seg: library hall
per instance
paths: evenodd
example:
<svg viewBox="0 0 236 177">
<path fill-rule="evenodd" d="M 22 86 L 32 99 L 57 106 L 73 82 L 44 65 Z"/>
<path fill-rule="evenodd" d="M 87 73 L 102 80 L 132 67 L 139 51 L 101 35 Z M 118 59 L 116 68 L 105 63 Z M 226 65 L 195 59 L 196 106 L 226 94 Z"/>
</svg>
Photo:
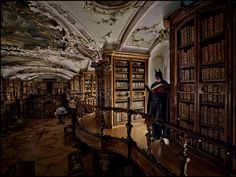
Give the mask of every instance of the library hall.
<svg viewBox="0 0 236 177">
<path fill-rule="evenodd" d="M 236 60 L 235 56 L 236 30 L 236 0 L 220 0 L 136 1 L 55 1 L 3 0 L 1 6 L 1 103 L 0 132 L 1 138 L 0 159 L 0 176 L 7 176 L 202 176 L 236 176 Z"/>
</svg>

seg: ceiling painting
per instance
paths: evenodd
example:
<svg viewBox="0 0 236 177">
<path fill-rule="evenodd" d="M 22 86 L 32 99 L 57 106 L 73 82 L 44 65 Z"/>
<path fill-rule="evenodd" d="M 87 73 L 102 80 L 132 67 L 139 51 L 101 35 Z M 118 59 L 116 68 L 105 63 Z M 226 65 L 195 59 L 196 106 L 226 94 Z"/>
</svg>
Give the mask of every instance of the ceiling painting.
<svg viewBox="0 0 236 177">
<path fill-rule="evenodd" d="M 162 44 L 162 41 L 168 40 L 169 31 L 163 27 L 163 18 L 179 7 L 180 2 L 170 1 L 28 1 L 21 0 L 17 1 L 5 1 L 1 2 L 1 73 L 2 77 L 18 77 L 24 79 L 30 79 L 46 77 L 58 77 L 66 79 L 70 79 L 82 69 L 91 69 L 91 63 L 95 63 L 99 60 L 102 60 L 101 54 L 104 49 L 111 49 L 119 51 L 126 51 L 140 53 L 150 53 L 154 46 Z"/>
</svg>

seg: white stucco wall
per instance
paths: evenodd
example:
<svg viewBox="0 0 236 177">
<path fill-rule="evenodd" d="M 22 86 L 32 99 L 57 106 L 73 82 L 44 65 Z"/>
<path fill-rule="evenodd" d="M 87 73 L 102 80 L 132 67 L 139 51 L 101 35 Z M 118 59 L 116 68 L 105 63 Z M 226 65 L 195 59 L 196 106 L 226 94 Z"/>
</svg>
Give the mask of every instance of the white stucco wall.
<svg viewBox="0 0 236 177">
<path fill-rule="evenodd" d="M 169 84 L 170 80 L 170 63 L 169 46 L 169 41 L 166 41 L 162 43 L 157 45 L 152 51 L 150 54 L 149 62 L 148 67 L 148 84 L 151 85 L 154 81 L 155 83 L 155 69 L 157 69 L 157 71 L 160 67 L 161 72 L 162 70 L 164 80 L 166 80 Z"/>
</svg>

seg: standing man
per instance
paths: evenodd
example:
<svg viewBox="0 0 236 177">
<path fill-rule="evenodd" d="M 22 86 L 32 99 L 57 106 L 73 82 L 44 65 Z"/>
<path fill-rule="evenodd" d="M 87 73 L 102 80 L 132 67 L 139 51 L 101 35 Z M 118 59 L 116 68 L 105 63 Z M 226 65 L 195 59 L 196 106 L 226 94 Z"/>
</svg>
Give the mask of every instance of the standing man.
<svg viewBox="0 0 236 177">
<path fill-rule="evenodd" d="M 152 84 L 150 89 L 145 83 L 146 90 L 147 89 L 149 94 L 148 99 L 148 114 L 152 116 L 154 118 L 154 122 L 152 125 L 152 133 L 155 140 L 161 139 L 164 140 L 165 144 L 169 145 L 169 140 L 167 139 L 168 135 L 168 131 L 167 127 L 162 126 L 156 121 L 162 122 L 164 123 L 168 121 L 168 109 L 169 89 L 169 85 L 167 81 L 163 80 L 162 71 L 161 73 L 160 68 L 158 72 L 155 68 L 155 75 L 156 81 Z"/>
</svg>

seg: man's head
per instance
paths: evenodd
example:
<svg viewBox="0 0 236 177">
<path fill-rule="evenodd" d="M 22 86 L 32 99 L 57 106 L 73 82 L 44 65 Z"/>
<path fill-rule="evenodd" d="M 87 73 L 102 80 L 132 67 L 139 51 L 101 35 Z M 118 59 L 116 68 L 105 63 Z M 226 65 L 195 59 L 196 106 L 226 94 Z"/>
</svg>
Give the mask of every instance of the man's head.
<svg viewBox="0 0 236 177">
<path fill-rule="evenodd" d="M 160 69 L 157 71 L 155 68 L 155 76 L 156 80 L 163 80 L 163 78 L 162 73 Z"/>
</svg>

